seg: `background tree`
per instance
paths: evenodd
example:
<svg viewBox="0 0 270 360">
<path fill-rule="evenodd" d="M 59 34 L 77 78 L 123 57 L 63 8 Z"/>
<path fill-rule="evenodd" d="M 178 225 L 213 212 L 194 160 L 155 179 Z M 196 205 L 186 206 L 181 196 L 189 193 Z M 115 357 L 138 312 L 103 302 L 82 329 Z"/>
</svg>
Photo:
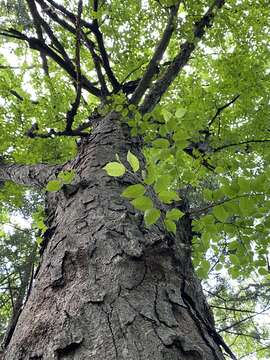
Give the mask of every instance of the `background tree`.
<svg viewBox="0 0 270 360">
<path fill-rule="evenodd" d="M 1 2 L 1 44 L 2 48 L 0 85 L 1 91 L 1 150 L 3 157 L 0 172 L 4 204 L 19 203 L 27 196 L 25 188 L 18 188 L 9 182 L 34 188 L 45 195 L 45 219 L 39 209 L 34 219 L 42 238 L 39 251 L 41 258 L 34 275 L 25 262 L 20 271 L 21 281 L 8 277 L 9 289 L 22 289 L 9 297 L 15 311 L 3 342 L 5 359 L 183 359 L 222 359 L 226 356 L 237 358 L 218 334 L 233 328 L 236 336 L 245 334 L 236 311 L 259 311 L 253 308 L 257 299 L 251 297 L 248 310 L 239 305 L 239 298 L 248 298 L 244 282 L 255 276 L 263 283 L 256 288 L 263 290 L 268 283 L 269 189 L 268 180 L 269 164 L 267 116 L 269 112 L 268 7 L 264 1 L 145 1 L 79 1 L 28 0 L 17 2 Z M 236 292 L 216 283 L 219 302 L 214 297 L 213 304 L 222 323 L 216 331 L 211 310 L 205 300 L 200 283 L 193 270 L 192 259 L 199 278 L 206 278 L 213 270 L 244 284 Z M 35 246 L 28 234 L 26 249 L 34 263 Z M 258 341 L 257 331 L 250 326 L 249 337 Z M 234 313 L 232 321 L 223 317 L 226 310 Z M 7 238 L 17 242 L 21 235 L 16 232 Z M 261 304 L 268 308 L 267 296 L 261 295 Z M 258 356 L 268 354 L 265 342 Z M 230 305 L 223 304 L 223 294 Z M 244 350 L 237 345 L 241 357 Z"/>
</svg>

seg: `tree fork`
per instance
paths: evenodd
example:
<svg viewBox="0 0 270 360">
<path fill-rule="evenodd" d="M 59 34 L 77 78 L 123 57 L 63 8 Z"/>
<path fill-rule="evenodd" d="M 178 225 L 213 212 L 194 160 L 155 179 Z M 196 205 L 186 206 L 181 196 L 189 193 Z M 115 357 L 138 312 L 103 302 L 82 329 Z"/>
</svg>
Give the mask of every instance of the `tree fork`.
<svg viewBox="0 0 270 360">
<path fill-rule="evenodd" d="M 102 168 L 117 152 L 123 160 L 129 149 L 138 154 L 138 146 L 121 125 L 115 113 L 111 113 L 100 122 L 88 140 L 83 141 L 77 157 L 65 165 L 74 170 L 80 179 L 75 192 L 68 194 L 64 190 L 47 194 L 47 210 L 50 238 L 43 253 L 40 268 L 36 275 L 32 291 L 18 320 L 17 325 L 4 356 L 4 360 L 33 359 L 51 360 L 56 359 L 111 359 L 199 360 L 225 360 L 215 336 L 213 319 L 204 297 L 201 286 L 194 273 L 191 262 L 191 223 L 188 217 L 182 217 L 175 240 L 155 225 L 150 229 L 143 228 L 141 218 L 136 216 L 133 207 L 120 195 L 124 185 L 124 179 L 109 178 Z"/>
</svg>

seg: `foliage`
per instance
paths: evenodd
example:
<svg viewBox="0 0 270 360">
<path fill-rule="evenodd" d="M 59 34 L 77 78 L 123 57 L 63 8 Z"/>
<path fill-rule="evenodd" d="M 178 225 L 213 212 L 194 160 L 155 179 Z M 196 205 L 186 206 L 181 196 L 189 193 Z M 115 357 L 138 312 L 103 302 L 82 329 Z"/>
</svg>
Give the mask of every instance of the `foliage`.
<svg viewBox="0 0 270 360">
<path fill-rule="evenodd" d="M 27 1 L 2 1 L 0 3 L 0 44 L 2 51 L 0 58 L 0 151 L 5 161 L 28 164 L 45 163 L 62 163 L 75 156 L 77 147 L 75 140 L 90 133 L 95 120 L 113 111 L 120 113 L 123 124 L 128 125 L 132 136 L 141 138 L 143 145 L 141 150 L 144 160 L 130 149 L 125 159 L 114 159 L 103 168 L 109 176 L 131 178 L 133 183 L 123 190 L 122 196 L 128 199 L 137 211 L 142 212 L 147 228 L 159 222 L 171 236 L 177 236 L 177 226 L 183 217 L 192 217 L 193 233 L 193 262 L 199 276 L 206 280 L 213 271 L 240 283 L 255 277 L 263 284 L 268 284 L 270 279 L 268 258 L 270 221 L 269 182 L 270 169 L 269 134 L 269 31 L 268 27 L 269 9 L 267 0 L 229 0 L 224 3 L 210 0 L 181 2 L 165 0 L 104 1 L 95 9 L 95 1 L 84 1 L 81 16 L 87 23 L 82 23 L 80 38 L 76 35 L 76 24 L 61 8 L 53 9 L 52 1 L 37 0 L 38 9 L 56 38 L 50 36 L 43 22 L 38 23 L 29 9 Z M 186 43 L 194 45 L 194 50 L 183 63 L 180 74 L 164 92 L 159 94 L 156 103 L 146 111 L 144 105 L 153 87 L 161 88 L 165 82 L 164 78 L 172 63 Z M 173 20 L 171 26 L 173 31 L 164 52 L 151 69 L 147 88 L 137 102 L 134 97 L 143 76 L 149 69 L 149 63 L 171 15 Z M 0 190 L 0 198 L 5 212 L 23 206 L 26 196 L 25 190 L 7 182 Z M 46 191 L 60 191 L 65 184 L 71 184 L 76 174 L 67 171 L 48 183 Z M 40 25 L 43 38 L 37 38 L 63 59 L 64 65 L 32 45 L 31 38 L 37 36 Z M 233 344 L 240 357 L 257 342 L 256 337 L 248 336 L 244 347 L 239 339 Z M 65 9 L 79 15 L 78 2 L 62 0 Z M 35 226 L 42 232 L 47 231 L 40 211 L 34 218 Z M 249 310 L 268 298 L 259 295 L 254 301 L 245 300 Z M 212 3 L 218 4 L 208 18 L 203 15 Z M 224 298 L 229 299 L 233 292 L 222 287 Z M 73 32 L 56 21 L 52 13 L 66 23 Z M 216 313 L 223 323 L 225 317 L 220 308 Z M 235 306 L 242 308 L 240 303 L 235 300 Z M 248 330 L 252 331 L 252 324 L 248 324 Z M 106 49 L 104 54 L 101 39 Z"/>
</svg>

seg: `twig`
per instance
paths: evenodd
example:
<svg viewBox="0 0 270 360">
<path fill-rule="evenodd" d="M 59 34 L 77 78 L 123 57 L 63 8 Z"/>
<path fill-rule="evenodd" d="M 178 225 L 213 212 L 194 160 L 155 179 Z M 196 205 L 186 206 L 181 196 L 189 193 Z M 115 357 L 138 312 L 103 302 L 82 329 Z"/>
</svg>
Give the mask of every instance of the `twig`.
<svg viewBox="0 0 270 360">
<path fill-rule="evenodd" d="M 244 145 L 252 143 L 261 143 L 270 142 L 270 139 L 260 139 L 262 140 L 256 139 L 258 140 L 249 140 L 236 143 L 226 144 L 219 147 L 215 148 L 212 149 L 213 152 L 217 152 L 227 148 L 235 146 Z"/>
<path fill-rule="evenodd" d="M 218 108 L 215 115 L 214 116 L 210 121 L 208 125 L 208 127 L 210 127 L 218 116 L 219 116 L 221 112 L 234 103 L 240 96 L 239 94 L 237 95 L 230 101 L 221 107 Z"/>
<path fill-rule="evenodd" d="M 262 310 L 262 311 L 255 314 L 251 314 L 251 315 L 234 323 L 224 327 L 219 330 L 218 329 L 218 333 L 224 332 L 229 330 L 229 329 L 233 328 L 238 325 L 243 323 L 244 322 L 249 320 L 263 313 L 269 309 L 266 309 Z"/>
</svg>

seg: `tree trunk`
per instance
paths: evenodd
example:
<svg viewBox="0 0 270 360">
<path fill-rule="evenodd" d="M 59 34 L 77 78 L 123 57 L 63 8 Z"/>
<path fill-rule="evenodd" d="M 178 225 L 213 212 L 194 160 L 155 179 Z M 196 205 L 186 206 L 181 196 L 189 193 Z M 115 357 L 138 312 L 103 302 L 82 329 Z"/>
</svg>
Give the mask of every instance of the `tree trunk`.
<svg viewBox="0 0 270 360">
<path fill-rule="evenodd" d="M 136 142 L 129 138 L 127 133 L 116 119 L 116 114 L 111 114 L 100 122 L 88 140 L 84 140 L 75 159 L 64 166 L 65 169 L 75 169 L 78 179 L 76 186 L 71 185 L 58 192 L 48 194 L 47 203 L 48 227 L 40 267 L 36 275 L 32 291 L 19 318 L 16 328 L 4 356 L 5 360 L 38 359 L 51 360 L 55 359 L 128 360 L 166 360 L 214 360 L 224 359 L 219 347 L 221 341 L 214 329 L 213 318 L 205 301 L 200 284 L 194 273 L 191 262 L 191 224 L 188 216 L 181 219 L 176 240 L 163 232 L 157 224 L 150 229 L 143 228 L 142 220 L 127 201 L 120 196 L 123 187 L 127 185 L 128 179 L 110 178 L 102 168 L 107 162 L 112 161 L 116 153 L 124 160 L 129 149 L 136 153 Z"/>
</svg>

